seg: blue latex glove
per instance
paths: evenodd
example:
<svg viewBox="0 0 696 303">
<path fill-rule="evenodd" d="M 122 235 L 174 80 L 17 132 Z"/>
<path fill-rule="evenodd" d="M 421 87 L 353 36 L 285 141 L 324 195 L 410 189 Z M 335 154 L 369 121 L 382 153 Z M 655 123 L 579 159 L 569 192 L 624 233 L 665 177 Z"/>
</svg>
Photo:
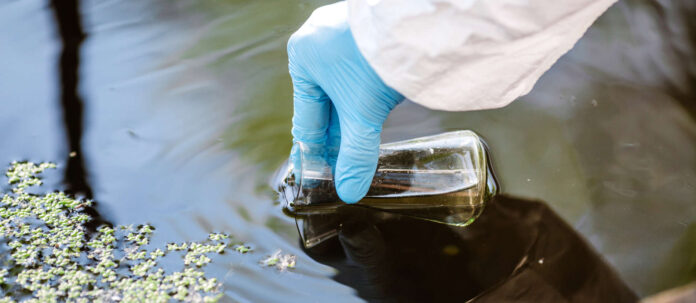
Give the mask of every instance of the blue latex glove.
<svg viewBox="0 0 696 303">
<path fill-rule="evenodd" d="M 383 124 L 391 110 L 404 99 L 402 95 L 386 85 L 369 65 L 358 49 L 348 25 L 347 6 L 344 1 L 316 9 L 302 27 L 292 35 L 288 43 L 289 72 L 292 78 L 294 93 L 294 112 L 292 133 L 295 141 L 319 144 L 325 144 L 329 149 L 338 147 L 338 154 L 335 167 L 335 176 L 337 193 L 344 202 L 355 203 L 364 197 L 368 190 L 375 172 L 379 154 L 380 136 Z"/>
</svg>

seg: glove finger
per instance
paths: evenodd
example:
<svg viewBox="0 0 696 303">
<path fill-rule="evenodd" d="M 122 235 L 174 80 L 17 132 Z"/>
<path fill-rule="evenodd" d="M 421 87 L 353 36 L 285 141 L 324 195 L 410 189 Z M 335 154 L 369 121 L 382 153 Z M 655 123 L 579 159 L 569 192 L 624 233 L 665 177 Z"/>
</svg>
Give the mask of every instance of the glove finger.
<svg viewBox="0 0 696 303">
<path fill-rule="evenodd" d="M 330 112 L 330 100 L 324 91 L 315 83 L 304 79 L 300 77 L 293 76 L 292 78 L 294 95 L 293 99 L 294 107 L 292 134 L 295 142 L 299 141 L 309 143 L 324 144 L 327 137 L 327 129 L 329 124 Z"/>
<path fill-rule="evenodd" d="M 381 128 L 377 128 L 361 123 L 346 121 L 341 121 L 341 141 L 339 153 L 336 166 L 335 176 L 337 193 L 342 200 L 347 203 L 355 203 L 364 197 L 369 188 L 376 170 L 378 160 Z"/>
<path fill-rule="evenodd" d="M 329 124 L 327 132 L 327 139 L 326 143 L 327 151 L 327 159 L 329 163 L 334 170 L 333 172 L 335 175 L 335 168 L 340 147 L 341 136 L 340 123 L 337 111 L 333 103 L 331 103 L 330 109 L 330 113 Z"/>
</svg>

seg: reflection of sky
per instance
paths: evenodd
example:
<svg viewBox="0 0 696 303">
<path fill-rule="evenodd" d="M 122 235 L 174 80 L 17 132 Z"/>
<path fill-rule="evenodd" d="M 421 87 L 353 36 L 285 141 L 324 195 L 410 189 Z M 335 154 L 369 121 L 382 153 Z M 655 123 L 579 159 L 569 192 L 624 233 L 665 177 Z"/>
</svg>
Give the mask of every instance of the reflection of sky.
<svg viewBox="0 0 696 303">
<path fill-rule="evenodd" d="M 230 1 L 167 1 L 168 6 L 158 1 L 92 1 L 83 2 L 84 25 L 89 35 L 83 47 L 81 93 L 86 103 L 84 145 L 87 172 L 104 218 L 118 224 L 150 222 L 159 228 L 154 241 L 197 240 L 210 231 L 226 231 L 256 245 L 256 256 L 223 255 L 210 270 L 225 279 L 227 295 L 240 301 L 301 301 L 330 295 L 347 299 L 353 291 L 329 278 L 333 270 L 308 259 L 298 249 L 294 223 L 283 216 L 272 203 L 263 182 L 288 151 L 291 108 L 291 94 L 284 50 L 287 37 L 319 3 L 312 2 Z M 543 77 L 530 95 L 504 109 L 465 113 L 433 112 L 408 102 L 396 108 L 385 126 L 384 141 L 392 141 L 457 129 L 473 129 L 487 138 L 504 190 L 513 195 L 543 199 L 581 232 L 638 292 L 645 294 L 672 285 L 687 258 L 673 253 L 673 247 L 696 217 L 695 124 L 669 91 L 663 89 L 664 78 L 677 83 L 682 73 L 660 35 L 651 28 L 649 9 L 632 7 L 622 2 L 592 27 L 585 38 Z M 18 159 L 62 161 L 66 154 L 56 90 L 55 65 L 57 45 L 53 37 L 52 17 L 42 1 L 15 1 L 0 5 L 0 26 L 22 30 L 0 30 L 0 126 L 4 131 L 0 132 L 0 163 Z M 280 274 L 259 267 L 255 262 L 278 247 L 299 256 L 297 273 Z"/>
<path fill-rule="evenodd" d="M 0 42 L 0 161 L 2 168 L 12 160 L 57 161 L 64 158 L 66 154 L 61 116 L 58 105 L 57 86 L 55 63 L 60 44 L 54 37 L 52 16 L 50 11 L 45 9 L 45 4 L 41 1 L 11 1 L 0 3 Z M 18 28 L 21 24 L 21 30 L 9 30 Z"/>
</svg>

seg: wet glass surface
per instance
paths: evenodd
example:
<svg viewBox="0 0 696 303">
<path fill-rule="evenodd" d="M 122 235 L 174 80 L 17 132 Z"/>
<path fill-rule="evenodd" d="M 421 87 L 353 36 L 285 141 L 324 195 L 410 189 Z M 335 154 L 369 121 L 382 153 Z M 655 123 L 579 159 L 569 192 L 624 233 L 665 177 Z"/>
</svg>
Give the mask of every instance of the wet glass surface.
<svg viewBox="0 0 696 303">
<path fill-rule="evenodd" d="M 226 301 L 303 302 L 326 298 L 336 301 L 359 301 L 371 297 L 349 280 L 336 278 L 347 272 L 344 265 L 317 261 L 301 249 L 293 219 L 282 214 L 266 181 L 286 157 L 290 147 L 291 88 L 285 52 L 286 39 L 323 1 L 213 1 L 153 0 L 141 1 L 87 0 L 81 2 L 82 28 L 87 36 L 80 46 L 79 75 L 75 99 L 85 106 L 78 151 L 63 123 L 66 98 L 61 80 L 61 38 L 52 9 L 46 0 L 0 1 L 0 164 L 16 160 L 55 161 L 61 170 L 48 177 L 48 188 L 67 188 L 60 182 L 72 158 L 83 161 L 87 191 L 66 177 L 67 186 L 98 201 L 97 210 L 105 220 L 118 224 L 149 222 L 158 228 L 155 243 L 198 239 L 213 231 L 223 231 L 254 244 L 255 257 L 228 254 L 214 259 L 209 271 L 224 282 Z M 503 191 L 508 195 L 541 200 L 579 233 L 632 290 L 642 297 L 696 279 L 696 66 L 693 60 L 696 49 L 696 9 L 690 1 L 623 1 L 611 8 L 567 55 L 542 77 L 531 93 L 504 109 L 462 113 L 435 112 L 407 102 L 397 107 L 386 123 L 382 141 L 387 142 L 460 129 L 473 129 L 487 140 Z M 298 255 L 297 269 L 281 273 L 258 266 L 258 259 L 278 249 Z M 520 256 L 510 253 L 499 258 L 516 264 Z M 395 241 L 420 238 L 417 234 L 391 237 Z M 470 288 L 472 294 L 486 288 Z"/>
</svg>

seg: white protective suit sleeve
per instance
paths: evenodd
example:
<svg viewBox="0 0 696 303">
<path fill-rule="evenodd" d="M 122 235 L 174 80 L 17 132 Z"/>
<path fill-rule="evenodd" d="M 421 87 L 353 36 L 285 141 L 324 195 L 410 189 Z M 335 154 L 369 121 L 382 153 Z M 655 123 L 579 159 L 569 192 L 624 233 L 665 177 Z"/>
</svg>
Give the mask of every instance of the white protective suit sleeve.
<svg viewBox="0 0 696 303">
<path fill-rule="evenodd" d="M 559 1 L 535 0 L 348 0 L 350 26 L 359 49 L 384 82 L 411 100 L 432 109 L 459 111 L 495 108 L 505 106 L 520 96 L 528 93 L 542 74 L 577 42 L 588 28 L 615 0 L 565 0 Z"/>
</svg>

